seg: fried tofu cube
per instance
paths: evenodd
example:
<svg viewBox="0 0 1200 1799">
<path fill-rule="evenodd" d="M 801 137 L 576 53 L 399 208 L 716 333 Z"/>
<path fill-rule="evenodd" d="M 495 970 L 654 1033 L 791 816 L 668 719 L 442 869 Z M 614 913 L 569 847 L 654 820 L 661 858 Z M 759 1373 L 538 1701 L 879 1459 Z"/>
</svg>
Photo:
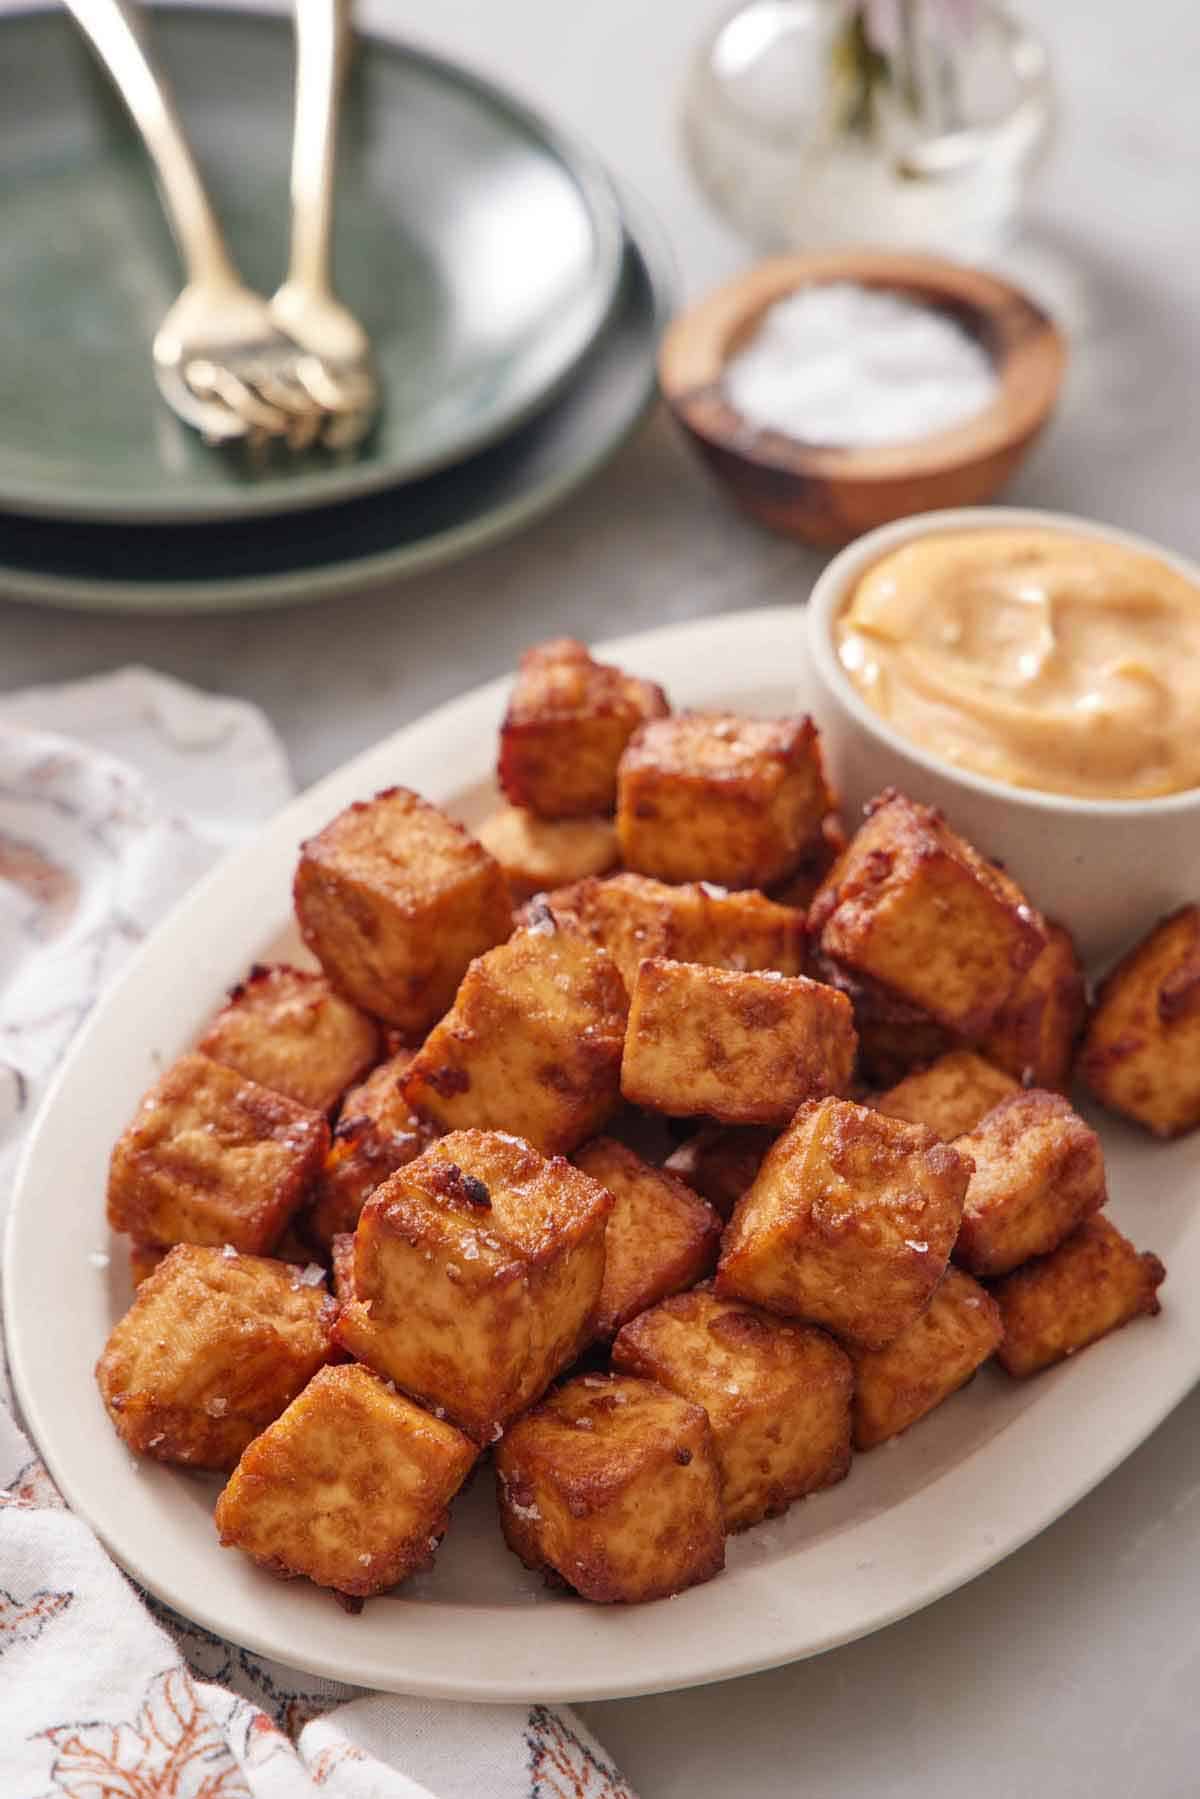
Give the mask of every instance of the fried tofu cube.
<svg viewBox="0 0 1200 1799">
<path fill-rule="evenodd" d="M 822 954 L 856 974 L 880 983 L 895 995 L 918 1007 L 947 1030 L 972 1038 L 983 1033 L 1046 944 L 1045 927 L 1015 883 L 948 826 L 940 813 L 889 788 L 872 803 L 865 821 L 812 903 L 808 923 Z"/>
<path fill-rule="evenodd" d="M 115 1145 L 110 1162 L 107 1199 L 108 1220 L 114 1230 L 127 1233 L 139 1243 L 167 1248 L 178 1242 L 224 1245 L 255 1255 L 271 1250 L 303 1199 L 324 1159 L 331 1139 L 326 1118 L 204 1056 L 192 1054 L 178 1060 L 144 1098 L 134 1119 Z"/>
<path fill-rule="evenodd" d="M 1007 1273 L 1031 1257 L 1052 1251 L 1084 1218 L 1104 1205 L 1107 1193 L 1103 1152 L 1097 1135 L 1059 1094 L 1034 1089 L 1017 1093 L 995 1105 L 973 1129 L 956 1139 L 955 1148 L 974 1163 L 954 1258 L 976 1276 L 993 1277 Z"/>
<path fill-rule="evenodd" d="M 1100 989 L 1077 1067 L 1090 1089 L 1105 1106 L 1135 1121 L 1157 1136 L 1172 1137 L 1200 1126 L 1200 906 L 1187 906 L 1164 920 L 1108 974 Z"/>
<path fill-rule="evenodd" d="M 535 646 L 524 654 L 500 732 L 499 783 L 509 802 L 551 819 L 612 813 L 615 801 L 618 762 L 631 735 L 644 721 L 666 715 L 669 709 L 662 687 L 593 660 L 584 644 L 572 639 L 558 639 Z"/>
<path fill-rule="evenodd" d="M 631 740 L 619 765 L 617 827 L 625 866 L 667 882 L 711 881 L 732 888 L 764 888 L 784 881 L 797 869 L 831 807 L 816 728 L 808 716 L 773 719 L 746 718 L 727 712 L 690 712 L 645 724 Z"/>
<path fill-rule="evenodd" d="M 722 1480 L 722 1502 L 727 1530 L 739 1530 L 785 1510 L 793 1501 L 843 1479 L 850 1466 L 852 1372 L 848 1356 L 822 1329 L 776 1318 L 756 1307 L 716 1297 L 708 1288 L 701 1288 L 670 1298 L 625 1326 L 614 1343 L 613 1363 L 620 1371 L 654 1380 L 705 1410 L 713 1430 Z"/>
<path fill-rule="evenodd" d="M 893 1086 L 911 1072 L 923 1068 L 958 1046 L 959 1040 L 917 1007 L 894 996 L 878 983 L 849 973 L 818 953 L 813 959 L 813 975 L 845 995 L 851 1004 L 858 1041 L 857 1077 L 864 1084 L 882 1089 Z"/>
<path fill-rule="evenodd" d="M 605 1265 L 605 1227 L 614 1202 L 608 1190 L 561 1158 L 549 1159 L 508 1133 L 460 1131 L 441 1139 L 378 1188 L 363 1208 L 356 1234 L 353 1301 L 342 1312 L 335 1331 L 340 1345 L 431 1408 L 438 1408 L 480 1443 L 492 1442 L 514 1417 L 531 1405 L 594 1336 Z"/>
<path fill-rule="evenodd" d="M 1139 1315 L 1157 1315 L 1161 1309 L 1156 1292 L 1167 1274 L 1162 1262 L 1151 1252 L 1140 1253 L 1106 1218 L 1098 1214 L 1086 1220 L 1051 1253 L 1031 1261 L 996 1283 L 992 1291 L 1002 1319 L 1004 1335 L 997 1357 L 1010 1376 L 1027 1377 L 1085 1347 Z"/>
<path fill-rule="evenodd" d="M 373 1070 L 364 1082 L 346 1095 L 328 1153 L 316 1181 L 305 1223 L 314 1240 L 327 1247 L 339 1232 L 353 1232 L 365 1200 L 389 1174 L 421 1154 L 436 1133 L 431 1125 L 417 1116 L 403 1096 L 402 1082 L 413 1059 L 413 1051 L 401 1051 Z"/>
<path fill-rule="evenodd" d="M 414 1111 L 442 1129 L 505 1129 L 521 1136 L 547 1154 L 567 1154 L 602 1127 L 619 1105 L 619 1075 L 628 1005 L 623 982 L 610 957 L 572 929 L 560 929 L 549 915 L 471 964 L 450 1012 L 428 1037 L 403 1078 L 403 1094 Z"/>
<path fill-rule="evenodd" d="M 336 1307 L 319 1276 L 311 1282 L 294 1268 L 276 1261 L 181 1243 L 141 1282 L 131 1308 L 113 1329 L 95 1372 L 106 1409 L 120 1437 L 131 1449 L 164 1462 L 211 1469 L 232 1469 L 249 1442 L 277 1418 L 328 1358 Z"/>
<path fill-rule="evenodd" d="M 651 1382 L 604 1374 L 580 1376 L 563 1384 L 513 1426 L 495 1452 L 500 1522 L 507 1544 L 526 1566 L 543 1572 L 595 1603 L 634 1603 L 667 1597 L 713 1577 L 724 1566 L 724 1538 L 717 1462 L 712 1432 L 704 1411 Z"/>
<path fill-rule="evenodd" d="M 737 1202 L 752 1184 L 777 1133 L 763 1127 L 736 1127 L 705 1125 L 676 1149 L 666 1160 L 664 1167 L 680 1178 L 713 1207 L 720 1217 L 728 1220 Z"/>
<path fill-rule="evenodd" d="M 340 1594 L 359 1599 L 382 1592 L 431 1563 L 449 1522 L 448 1506 L 476 1459 L 476 1448 L 454 1427 L 426 1413 L 362 1366 L 344 1365 L 322 1369 L 275 1422 L 249 1445 L 216 1503 L 215 1518 L 222 1546 L 240 1549 L 259 1565 L 285 1578 L 301 1575 Z"/>
<path fill-rule="evenodd" d="M 874 1350 L 850 1349 L 854 1372 L 854 1447 L 862 1452 L 904 1432 L 969 1381 L 978 1368 L 995 1352 L 1004 1332 L 998 1308 L 983 1286 L 953 1265 L 948 1268 L 926 1309 L 886 1347 Z"/>
<path fill-rule="evenodd" d="M 773 969 L 790 976 L 806 971 L 806 934 L 803 914 L 749 890 L 732 891 L 704 882 L 676 886 L 624 871 L 605 880 L 588 880 L 544 895 L 544 904 L 556 919 L 580 931 L 612 955 L 630 992 L 643 959 L 658 957 L 738 970 Z"/>
<path fill-rule="evenodd" d="M 958 1232 L 971 1164 L 955 1147 L 941 1143 L 927 1127 L 900 1121 L 842 1099 L 807 1102 L 767 1155 L 756 1180 L 740 1202 L 726 1231 L 716 1279 L 717 1293 L 825 1326 L 850 1344 L 880 1349 L 907 1327 L 929 1301 L 945 1269 Z"/>
<path fill-rule="evenodd" d="M 479 826 L 478 839 L 501 866 L 515 905 L 538 893 L 606 874 L 620 862 L 615 824 L 610 817 L 546 819 L 525 808 L 503 805 Z"/>
<path fill-rule="evenodd" d="M 612 1338 L 625 1323 L 669 1295 L 691 1286 L 713 1270 L 720 1245 L 721 1222 L 714 1210 L 671 1173 L 649 1165 L 626 1146 L 611 1139 L 597 1138 L 576 1155 L 576 1166 L 610 1191 L 614 1201 L 606 1232 L 606 1262 L 596 1330 L 599 1338 Z"/>
<path fill-rule="evenodd" d="M 230 993 L 229 1000 L 196 1046 L 199 1052 L 314 1111 L 329 1113 L 344 1093 L 370 1069 L 381 1051 L 377 1023 L 335 992 L 323 975 L 283 965 L 258 966 Z"/>
<path fill-rule="evenodd" d="M 910 1074 L 874 1099 L 875 1108 L 886 1115 L 928 1126 L 941 1140 L 950 1141 L 973 1129 L 999 1101 L 1021 1090 L 1017 1081 L 973 1051 L 959 1048 L 942 1056 L 927 1067 Z"/>
<path fill-rule="evenodd" d="M 629 1101 L 674 1116 L 707 1115 L 727 1124 L 786 1123 L 803 1099 L 846 1090 L 853 1070 L 856 1042 L 849 1002 L 831 988 L 802 976 L 784 977 L 774 972 L 736 972 L 655 958 L 642 963 L 633 991 L 621 1070 L 621 1091 Z"/>
<path fill-rule="evenodd" d="M 1046 920 L 1047 944 L 1019 981 L 978 1043 L 981 1051 L 991 1062 L 1006 1070 L 1025 1086 L 1064 1091 L 1069 1087 L 1073 1057 L 1087 1010 L 1084 974 L 1073 940 L 1064 926 Z"/>
<path fill-rule="evenodd" d="M 511 901 L 500 865 L 462 828 L 410 790 L 396 787 L 348 807 L 302 847 L 294 885 L 294 903 L 301 934 L 333 984 L 358 1006 L 413 1038 L 418 1037 L 445 1012 L 471 959 L 502 941 L 511 930 Z"/>
</svg>

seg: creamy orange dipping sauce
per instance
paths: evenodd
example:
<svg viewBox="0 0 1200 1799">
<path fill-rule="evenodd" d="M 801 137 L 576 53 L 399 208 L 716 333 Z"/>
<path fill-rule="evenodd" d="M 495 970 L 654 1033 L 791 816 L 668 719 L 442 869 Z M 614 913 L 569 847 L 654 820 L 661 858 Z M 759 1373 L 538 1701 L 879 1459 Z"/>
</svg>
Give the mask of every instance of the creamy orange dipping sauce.
<svg viewBox="0 0 1200 1799">
<path fill-rule="evenodd" d="M 1140 799 L 1200 786 L 1200 588 L 1158 558 L 1100 539 L 1047 529 L 998 528 L 946 533 L 916 539 L 873 565 L 857 583 L 834 626 L 841 665 L 871 709 L 914 743 L 958 766 L 1006 784 L 1098 799 Z"/>
</svg>

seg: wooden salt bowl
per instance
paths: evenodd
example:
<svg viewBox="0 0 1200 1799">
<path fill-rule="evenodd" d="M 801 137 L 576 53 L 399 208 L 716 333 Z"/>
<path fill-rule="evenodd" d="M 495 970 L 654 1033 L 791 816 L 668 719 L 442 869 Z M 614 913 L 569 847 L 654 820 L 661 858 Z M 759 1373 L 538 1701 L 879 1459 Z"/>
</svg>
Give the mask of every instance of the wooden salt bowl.
<svg viewBox="0 0 1200 1799">
<path fill-rule="evenodd" d="M 922 255 L 887 251 L 841 250 L 768 259 L 724 285 L 672 322 L 659 351 L 659 381 L 664 396 L 691 441 L 743 510 L 774 531 L 817 545 L 839 545 L 878 525 L 921 511 L 976 505 L 992 498 L 1014 471 L 1054 409 L 1066 361 L 1065 340 L 1053 321 L 1021 290 L 981 270 Z M 863 448 L 812 444 L 750 423 L 732 408 L 722 387 L 725 362 L 749 340 L 768 306 L 808 284 L 835 281 L 888 289 L 946 313 L 986 349 L 997 371 L 998 387 L 992 404 L 961 424 L 900 445 Z"/>
</svg>

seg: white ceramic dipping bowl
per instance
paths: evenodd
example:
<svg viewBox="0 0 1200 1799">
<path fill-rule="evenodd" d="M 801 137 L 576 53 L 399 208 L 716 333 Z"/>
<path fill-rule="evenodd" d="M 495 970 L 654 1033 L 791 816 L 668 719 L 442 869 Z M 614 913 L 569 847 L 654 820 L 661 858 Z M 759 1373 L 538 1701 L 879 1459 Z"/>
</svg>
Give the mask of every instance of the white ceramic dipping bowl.
<svg viewBox="0 0 1200 1799">
<path fill-rule="evenodd" d="M 1200 587 L 1200 568 L 1150 541 L 1073 516 L 1025 509 L 989 507 L 929 512 L 871 531 L 840 552 L 826 567 L 815 586 L 806 612 L 810 658 L 822 700 L 818 715 L 831 773 L 852 819 L 865 801 L 889 784 L 942 809 L 950 823 L 987 854 L 1005 865 L 1045 913 L 1069 925 L 1086 963 L 1095 971 L 1132 946 L 1162 915 L 1185 903 L 1200 901 L 1200 788 L 1143 801 L 1086 799 L 1010 786 L 956 767 L 897 732 L 866 704 L 838 661 L 834 639 L 835 620 L 861 575 L 884 555 L 919 537 L 972 529 L 1041 528 L 1110 541 L 1160 558 Z"/>
</svg>

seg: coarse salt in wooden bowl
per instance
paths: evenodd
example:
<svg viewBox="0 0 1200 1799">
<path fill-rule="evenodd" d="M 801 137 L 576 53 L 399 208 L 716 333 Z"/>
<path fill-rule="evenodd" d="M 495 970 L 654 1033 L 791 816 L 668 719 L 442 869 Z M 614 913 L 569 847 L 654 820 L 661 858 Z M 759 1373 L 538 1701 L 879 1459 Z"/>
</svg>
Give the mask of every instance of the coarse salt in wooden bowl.
<svg viewBox="0 0 1200 1799">
<path fill-rule="evenodd" d="M 993 497 L 1014 471 L 1054 409 L 1066 360 L 1066 342 L 1054 322 L 1021 290 L 983 271 L 929 256 L 886 251 L 842 250 L 769 259 L 725 284 L 672 322 L 659 352 L 659 376 L 662 393 L 693 444 L 744 511 L 775 531 L 813 544 L 839 545 L 886 522 L 931 509 L 977 505 Z M 864 447 L 812 443 L 750 422 L 731 405 L 724 386 L 725 364 L 751 339 L 768 307 L 809 284 L 843 282 L 892 292 L 949 316 L 987 351 L 998 381 L 992 402 L 961 423 L 895 445 Z"/>
</svg>

